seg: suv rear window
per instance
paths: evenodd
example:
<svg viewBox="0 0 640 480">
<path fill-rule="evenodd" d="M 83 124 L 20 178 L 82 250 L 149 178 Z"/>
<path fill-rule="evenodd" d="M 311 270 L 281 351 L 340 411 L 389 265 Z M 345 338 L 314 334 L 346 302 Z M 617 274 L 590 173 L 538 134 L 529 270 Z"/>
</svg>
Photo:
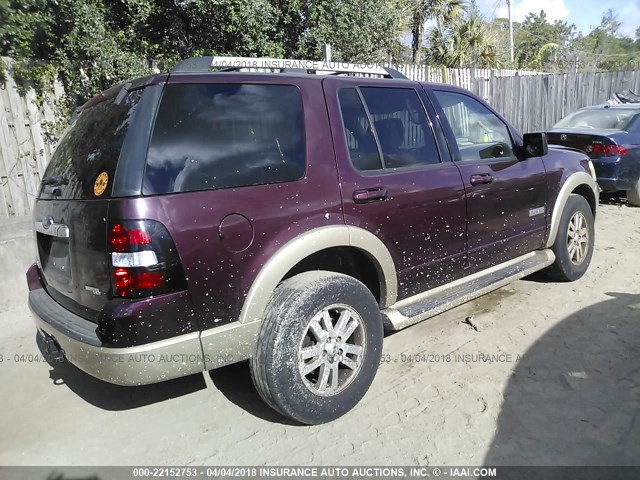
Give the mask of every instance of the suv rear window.
<svg viewBox="0 0 640 480">
<path fill-rule="evenodd" d="M 104 93 L 104 99 L 82 111 L 74 123 L 70 126 L 61 139 L 45 172 L 43 179 L 57 177 L 60 181 L 52 185 L 43 185 L 40 194 L 40 198 L 73 199 L 109 198 L 111 192 L 112 182 L 124 140 L 143 91 L 139 90 L 127 93 L 120 85 Z"/>
<path fill-rule="evenodd" d="M 305 150 L 303 112 L 301 97 L 297 87 L 286 85 L 227 84 L 169 84 L 165 89 L 150 144 L 145 171 L 143 189 L 143 194 L 155 194 L 224 188 L 295 181 L 303 177 L 305 170 Z"/>
</svg>

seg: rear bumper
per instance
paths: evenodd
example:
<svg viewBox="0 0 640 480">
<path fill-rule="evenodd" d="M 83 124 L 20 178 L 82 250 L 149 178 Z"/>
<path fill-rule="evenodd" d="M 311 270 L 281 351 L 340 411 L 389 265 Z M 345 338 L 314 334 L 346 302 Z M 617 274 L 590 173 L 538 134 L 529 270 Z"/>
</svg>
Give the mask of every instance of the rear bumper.
<svg viewBox="0 0 640 480">
<path fill-rule="evenodd" d="M 121 385 L 140 385 L 154 383 L 203 371 L 205 367 L 198 331 L 169 339 L 138 346 L 125 348 L 103 348 L 95 332 L 96 325 L 66 310 L 55 302 L 44 289 L 40 289 L 29 291 L 29 304 L 38 330 L 48 339 L 52 340 L 69 362 L 92 376 L 111 383 Z"/>
<path fill-rule="evenodd" d="M 640 176 L 640 163 L 634 155 L 629 154 L 621 157 L 606 157 L 598 159 L 594 159 L 593 162 L 596 172 L 597 181 L 602 190 L 608 192 L 624 191 L 633 189 Z"/>
<path fill-rule="evenodd" d="M 99 379 L 113 384 L 130 386 L 156 383 L 224 366 L 250 358 L 255 350 L 261 322 L 242 323 L 236 322 L 201 332 L 197 331 L 154 342 L 128 347 L 115 347 L 103 346 L 96 332 L 97 325 L 69 311 L 56 302 L 44 289 L 35 264 L 26 272 L 29 291 L 28 303 L 38 330 L 45 338 L 47 347 L 54 358 L 64 356 L 69 362 L 85 372 Z"/>
<path fill-rule="evenodd" d="M 597 177 L 597 182 L 601 189 L 605 192 L 610 192 L 623 191 L 630 190 L 634 188 L 634 182 L 628 179 L 615 178 Z"/>
</svg>

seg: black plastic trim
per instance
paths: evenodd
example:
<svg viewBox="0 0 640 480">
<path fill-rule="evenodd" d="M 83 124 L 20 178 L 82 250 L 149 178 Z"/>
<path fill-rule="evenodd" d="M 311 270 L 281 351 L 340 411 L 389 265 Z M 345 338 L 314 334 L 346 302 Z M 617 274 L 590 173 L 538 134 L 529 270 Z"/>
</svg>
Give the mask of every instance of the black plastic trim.
<svg viewBox="0 0 640 480">
<path fill-rule="evenodd" d="M 165 84 L 147 85 L 138 105 L 125 138 L 115 172 L 114 181 L 111 196 L 113 198 L 141 195 L 147 154 L 152 131 L 163 90 Z"/>
<path fill-rule="evenodd" d="M 96 333 L 96 324 L 89 321 L 71 312 L 60 305 L 43 289 L 29 291 L 29 296 L 28 303 L 33 313 L 55 329 L 70 338 L 94 346 L 103 346 Z"/>
<path fill-rule="evenodd" d="M 390 78 L 395 79 L 399 79 L 410 80 L 406 76 L 397 70 L 393 68 L 389 67 L 385 67 L 384 70 L 389 74 Z"/>
</svg>

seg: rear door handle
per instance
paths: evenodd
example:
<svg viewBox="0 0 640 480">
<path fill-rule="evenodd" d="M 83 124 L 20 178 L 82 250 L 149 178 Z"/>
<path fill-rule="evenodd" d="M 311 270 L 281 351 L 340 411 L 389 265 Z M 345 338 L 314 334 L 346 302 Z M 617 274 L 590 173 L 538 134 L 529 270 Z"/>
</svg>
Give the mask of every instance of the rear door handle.
<svg viewBox="0 0 640 480">
<path fill-rule="evenodd" d="M 62 238 L 69 238 L 69 228 L 66 224 L 58 223 L 54 222 L 53 217 L 46 217 L 41 221 L 35 221 L 35 230 L 39 233 L 55 237 Z"/>
<path fill-rule="evenodd" d="M 359 190 L 354 191 L 353 196 L 354 202 L 360 204 L 365 203 L 369 203 L 378 201 L 382 201 L 386 199 L 388 195 L 387 189 L 383 187 L 379 187 L 375 188 Z"/>
<path fill-rule="evenodd" d="M 470 183 L 473 187 L 474 186 L 485 184 L 489 184 L 493 182 L 494 181 L 494 177 L 490 174 L 481 174 L 479 175 L 472 175 L 470 179 Z"/>
</svg>

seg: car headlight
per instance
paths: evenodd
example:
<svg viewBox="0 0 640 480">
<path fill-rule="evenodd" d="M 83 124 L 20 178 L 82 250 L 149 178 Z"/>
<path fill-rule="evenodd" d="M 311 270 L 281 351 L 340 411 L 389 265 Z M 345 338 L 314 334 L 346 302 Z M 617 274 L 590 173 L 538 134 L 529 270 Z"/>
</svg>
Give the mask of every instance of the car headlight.
<svg viewBox="0 0 640 480">
<path fill-rule="evenodd" d="M 597 181 L 596 172 L 595 173 L 595 168 L 592 161 L 590 159 L 588 162 L 588 167 L 592 177 L 593 177 L 594 181 Z"/>
</svg>

